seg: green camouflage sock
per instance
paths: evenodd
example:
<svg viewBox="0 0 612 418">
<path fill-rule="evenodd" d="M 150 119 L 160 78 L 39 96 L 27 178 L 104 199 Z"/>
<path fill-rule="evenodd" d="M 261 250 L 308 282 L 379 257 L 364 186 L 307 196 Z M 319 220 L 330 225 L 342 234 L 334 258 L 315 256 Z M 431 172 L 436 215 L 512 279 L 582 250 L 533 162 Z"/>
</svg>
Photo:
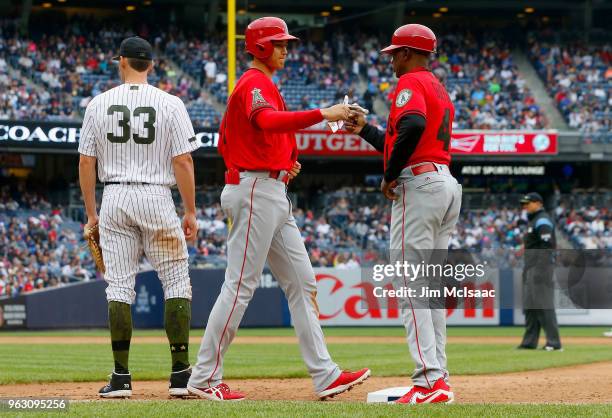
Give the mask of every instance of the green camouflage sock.
<svg viewBox="0 0 612 418">
<path fill-rule="evenodd" d="M 180 298 L 173 298 L 165 301 L 165 309 L 164 320 L 166 332 L 170 346 L 172 361 L 172 371 L 174 372 L 183 370 L 189 367 L 188 349 L 190 324 L 191 318 L 191 303 L 188 299 Z"/>
<path fill-rule="evenodd" d="M 109 319 L 109 324 L 111 335 L 111 341 L 115 366 L 114 371 L 119 374 L 125 374 L 129 373 L 128 365 L 130 342 L 132 334 L 132 327 L 131 306 L 125 303 L 114 301 L 110 301 L 108 305 Z"/>
</svg>

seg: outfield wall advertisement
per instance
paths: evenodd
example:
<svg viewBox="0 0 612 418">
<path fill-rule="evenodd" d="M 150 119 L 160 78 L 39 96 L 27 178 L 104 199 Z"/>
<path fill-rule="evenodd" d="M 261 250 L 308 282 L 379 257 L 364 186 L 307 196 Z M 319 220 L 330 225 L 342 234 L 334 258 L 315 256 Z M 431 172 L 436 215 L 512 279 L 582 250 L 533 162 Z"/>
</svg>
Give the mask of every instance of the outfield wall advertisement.
<svg viewBox="0 0 612 418">
<path fill-rule="evenodd" d="M 106 283 L 102 280 L 93 280 L 65 286 L 28 293 L 12 298 L 0 298 L 0 330 L 11 329 L 56 329 L 79 328 L 106 328 L 108 323 L 107 304 L 105 291 Z M 240 324 L 246 327 L 277 327 L 290 325 L 287 304 L 282 292 L 268 272 L 262 275 L 261 282 Z M 163 328 L 164 297 L 161 285 L 154 270 L 138 273 L 136 280 L 136 296 L 131 308 L 134 328 Z M 190 274 L 192 283 L 192 328 L 204 328 L 224 280 L 224 270 L 216 269 L 192 270 Z"/>
<path fill-rule="evenodd" d="M 556 131 L 454 131 L 448 146 L 452 154 L 489 155 L 553 155 L 558 153 L 558 136 Z M 76 150 L 80 135 L 81 125 L 75 123 L 55 122 L 0 121 L 0 147 L 54 150 Z M 359 136 L 340 131 L 335 133 L 321 130 L 303 130 L 296 134 L 298 149 L 302 155 L 341 157 L 365 157 L 380 155 L 377 151 Z M 219 136 L 215 129 L 196 129 L 196 139 L 200 146 L 200 152 L 215 152 Z"/>
<path fill-rule="evenodd" d="M 46 290 L 32 292 L 12 298 L 0 298 L 0 330 L 22 329 L 107 328 L 107 305 L 105 292 L 106 284 L 102 279 L 85 282 Z M 314 268 L 318 286 L 317 301 L 321 324 L 325 326 L 401 326 L 401 311 L 392 305 L 384 306 L 378 299 L 365 297 L 369 283 L 362 281 L 361 270 L 352 270 L 332 268 Z M 241 323 L 242 327 L 279 327 L 291 325 L 291 320 L 287 302 L 277 282 L 269 271 L 265 271 Z M 163 291 L 154 271 L 138 273 L 136 280 L 136 297 L 132 307 L 134 328 L 163 328 Z M 469 302 L 460 307 L 447 306 L 447 320 L 449 325 L 477 326 L 519 325 L 524 323 L 522 312 L 485 303 L 479 305 Z M 191 270 L 193 302 L 192 307 L 192 328 L 204 328 L 224 280 L 225 271 L 220 269 Z M 558 322 L 563 325 L 612 325 L 612 309 L 557 309 Z M 520 295 L 521 270 L 493 270 L 477 288 L 501 290 L 510 295 Z M 504 305 L 513 303 L 507 300 Z"/>
<path fill-rule="evenodd" d="M 395 306 L 386 306 L 377 298 L 363 296 L 372 293 L 371 284 L 363 281 L 361 275 L 361 270 L 356 269 L 352 270 L 331 268 L 316 268 L 315 272 L 317 280 L 318 290 L 317 298 L 322 326 L 380 326 L 401 325 L 400 310 Z M 492 304 L 479 308 L 474 307 L 464 308 L 447 308 L 447 320 L 449 325 L 500 325 L 499 309 L 495 309 Z M 496 272 L 488 277 L 486 282 L 481 285 L 494 289 L 498 288 L 498 276 Z"/>
<path fill-rule="evenodd" d="M 453 131 L 449 146 L 451 154 L 490 155 L 536 155 L 557 154 L 558 150 L 557 143 L 557 132 L 550 132 L 474 131 Z M 342 132 L 332 133 L 328 131 L 299 131 L 296 136 L 298 147 L 302 155 L 337 156 L 372 156 L 380 154 L 374 148 L 357 135 Z"/>
</svg>

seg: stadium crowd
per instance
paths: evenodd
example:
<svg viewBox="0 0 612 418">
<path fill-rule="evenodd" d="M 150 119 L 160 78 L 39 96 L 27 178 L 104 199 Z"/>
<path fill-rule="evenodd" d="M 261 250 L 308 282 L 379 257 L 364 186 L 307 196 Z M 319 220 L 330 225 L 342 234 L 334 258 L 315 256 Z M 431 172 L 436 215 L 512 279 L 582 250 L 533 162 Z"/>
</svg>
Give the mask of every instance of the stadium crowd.
<svg viewBox="0 0 612 418">
<path fill-rule="evenodd" d="M 319 204 L 311 209 L 294 208 L 293 215 L 301 232 L 313 266 L 322 267 L 357 268 L 361 266 L 370 266 L 384 259 L 388 250 L 389 238 L 390 211 L 384 199 L 377 193 L 364 193 L 346 187 L 342 192 L 331 192 L 319 197 Z M 462 215 L 449 244 L 449 249 L 464 249 L 481 253 L 492 260 L 498 250 L 518 251 L 522 242 L 521 238 L 526 222 L 526 215 L 517 210 L 489 208 L 483 211 L 471 211 Z M 192 264 L 202 267 L 224 267 L 226 260 L 225 255 L 225 240 L 227 233 L 227 224 L 219 203 L 199 207 L 197 214 L 199 229 L 197 244 L 189 250 Z M 367 202 L 362 201 L 367 196 Z"/>
<path fill-rule="evenodd" d="M 54 208 L 40 195 L 26 192 L 12 193 L 4 186 L 0 191 L 0 296 L 12 296 L 37 289 L 61 286 L 73 281 L 88 280 L 95 276 L 93 263 L 89 254 L 81 239 L 80 225 L 64 218 L 60 208 Z"/>
<path fill-rule="evenodd" d="M 148 29 L 143 25 L 137 32 L 113 23 L 98 23 L 85 20 L 26 37 L 17 34 L 12 22 L 0 21 L 0 83 L 8 87 L 1 97 L 0 117 L 10 118 L 78 120 L 91 97 L 118 84 L 117 69 L 110 59 L 115 53 L 120 40 L 135 33 L 148 38 L 163 55 L 157 61 L 150 81 L 164 90 L 181 97 L 187 106 L 196 127 L 217 127 L 221 116 L 213 109 L 211 97 L 224 104 L 227 99 L 227 57 L 225 36 L 190 36 L 171 27 Z M 538 129 L 546 126 L 546 121 L 513 63 L 509 48 L 501 38 L 459 33 L 440 37 L 438 51 L 431 63 L 431 68 L 445 83 L 456 108 L 454 129 Z M 341 31 L 330 33 L 322 43 L 308 40 L 290 44 L 286 68 L 275 75 L 274 81 L 279 87 L 290 109 L 305 109 L 326 106 L 341 101 L 345 94 L 372 111 L 377 97 L 387 101 L 395 83 L 389 56 L 380 54 L 378 50 L 388 42 L 388 36 L 374 36 L 361 33 L 351 36 Z M 238 48 L 238 75 L 246 69 L 249 60 L 242 48 Z M 386 117 L 373 115 L 372 123 L 384 127 Z M 364 92 L 357 92 L 360 78 L 366 81 Z M 179 77 L 174 69 L 179 66 L 189 77 Z M 581 103 L 598 105 L 590 99 Z M 597 116 L 598 123 L 605 123 L 601 117 Z M 9 71 L 8 65 L 18 71 Z M 85 25 L 93 25 L 86 31 Z"/>
<path fill-rule="evenodd" d="M 38 36 L 24 37 L 17 33 L 14 22 L 0 22 L 0 84 L 8 87 L 1 97 L 0 118 L 9 119 L 54 120 L 79 120 L 86 106 L 94 96 L 120 84 L 118 70 L 111 59 L 115 54 L 121 40 L 136 33 L 116 24 L 102 25 L 90 22 L 75 22 L 60 30 L 44 32 Z M 155 60 L 153 71 L 149 78 L 152 83 L 161 89 L 182 99 L 190 111 L 195 126 L 213 127 L 219 124 L 219 115 L 211 106 L 206 94 L 202 93 L 199 85 L 187 77 L 179 77 L 168 60 L 162 57 Z M 154 42 L 159 49 L 165 39 L 163 34 L 154 37 Z M 138 33 L 146 37 L 150 34 L 145 27 Z M 87 30 L 82 29 L 89 23 L 93 25 Z M 8 71 L 9 64 L 14 71 Z"/>
<path fill-rule="evenodd" d="M 585 206 L 574 207 L 563 203 L 555 209 L 555 215 L 561 228 L 565 232 L 572 243 L 579 248 L 590 250 L 612 250 L 612 213 L 608 207 Z"/>
<path fill-rule="evenodd" d="M 375 205 L 356 208 L 350 204 L 348 198 L 338 198 L 325 210 L 306 210 L 295 207 L 293 214 L 300 229 L 313 266 L 318 267 L 359 267 L 362 262 L 368 263 L 374 261 L 387 245 L 388 233 L 389 215 L 381 205 Z M 227 232 L 227 224 L 219 204 L 201 207 L 197 213 L 199 232 L 197 244 L 190 252 L 192 263 L 202 266 L 225 265 L 225 243 Z"/>
<path fill-rule="evenodd" d="M 468 250 L 476 254 L 479 259 L 488 262 L 490 266 L 511 267 L 519 265 L 521 257 L 522 237 L 525 232 L 527 223 L 526 213 L 516 209 L 490 207 L 483 210 L 462 212 L 449 242 L 449 250 Z"/>
<path fill-rule="evenodd" d="M 588 45 L 578 42 L 567 43 L 541 41 L 534 37 L 530 42 L 529 54 L 536 69 L 542 78 L 559 109 L 565 117 L 570 127 L 586 133 L 595 133 L 609 134 L 612 127 L 612 51 L 609 45 Z"/>
<path fill-rule="evenodd" d="M 90 255 L 82 237 L 82 224 L 67 218 L 63 207 L 54 207 L 41 195 L 3 187 L 0 191 L 0 296 L 12 295 L 37 289 L 64 285 L 74 281 L 87 280 L 98 277 Z M 355 268 L 384 262 L 388 249 L 390 214 L 388 206 L 379 193 L 347 188 L 340 191 L 324 193 L 310 203 L 310 209 L 294 208 L 293 214 L 300 229 L 313 266 L 320 267 Z M 482 260 L 507 267 L 520 265 L 522 238 L 527 225 L 526 214 L 517 208 L 491 206 L 484 209 L 463 211 L 449 242 L 450 250 L 466 250 Z M 582 206 L 571 199 L 562 201 L 553 211 L 559 226 L 576 248 L 593 249 L 612 249 L 612 216 L 605 205 Z M 197 214 L 199 234 L 195 245 L 188 247 L 190 263 L 193 267 L 204 268 L 211 267 L 224 268 L 226 260 L 227 221 L 218 203 L 200 204 Z M 144 259 L 141 268 L 147 269 L 151 266 Z"/>
<path fill-rule="evenodd" d="M 501 37 L 488 34 L 477 37 L 467 32 L 441 36 L 438 41 L 438 52 L 431 61 L 431 69 L 445 84 L 456 110 L 454 125 L 454 129 L 538 129 L 547 126 L 544 117 L 513 62 L 509 46 Z M 389 42 L 386 37 L 365 37 L 351 46 L 353 59 L 352 70 L 366 76 L 368 81 L 367 94 L 381 97 L 389 101 L 396 83 L 393 73 L 389 55 L 380 54 L 379 50 Z"/>
<path fill-rule="evenodd" d="M 329 41 L 321 42 L 302 41 L 298 43 L 294 42 L 289 44 L 286 67 L 275 74 L 273 80 L 280 90 L 290 109 L 298 110 L 329 106 L 335 102 L 341 101 L 345 94 L 353 95 L 355 87 L 355 76 L 346 71 L 344 53 L 348 46 L 348 38 L 341 32 L 334 32 Z M 201 82 L 202 86 L 218 99 L 219 103 L 227 103 L 227 41 L 225 35 L 216 37 L 186 36 L 181 33 L 169 33 L 164 49 L 165 53 L 176 62 L 180 64 L 182 69 Z M 237 49 L 237 77 L 247 70 L 250 59 L 242 48 Z M 355 97 L 353 101 L 360 99 Z"/>
</svg>

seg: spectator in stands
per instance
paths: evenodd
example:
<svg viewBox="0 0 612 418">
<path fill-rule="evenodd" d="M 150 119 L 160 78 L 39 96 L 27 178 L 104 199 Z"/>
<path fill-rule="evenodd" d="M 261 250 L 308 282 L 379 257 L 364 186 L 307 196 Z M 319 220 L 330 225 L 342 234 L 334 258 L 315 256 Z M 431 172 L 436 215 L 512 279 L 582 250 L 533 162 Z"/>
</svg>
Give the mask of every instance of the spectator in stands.
<svg viewBox="0 0 612 418">
<path fill-rule="evenodd" d="M 62 216 L 60 210 L 52 207 L 44 196 L 26 191 L 21 186 L 14 192 L 3 186 L 0 191 L 0 296 L 66 284 L 72 281 L 95 278 L 94 266 L 80 238 L 80 226 Z M 389 236 L 389 212 L 385 203 L 378 200 L 380 196 L 376 193 L 369 195 L 358 188 L 345 188 L 338 191 L 321 194 L 319 203 L 311 209 L 294 208 L 294 216 L 300 228 L 314 267 L 358 268 L 384 262 Z M 516 210 L 492 206 L 483 210 L 464 211 L 450 240 L 449 249 L 469 249 L 479 259 L 504 268 L 515 268 L 520 262 L 521 237 L 526 227 L 525 214 Z M 555 211 L 558 223 L 571 241 L 579 248 L 612 249 L 612 218 L 606 204 L 584 204 L 558 197 L 559 204 Z M 201 205 L 198 211 L 199 235 L 196 245 L 189 250 L 192 265 L 200 267 L 223 267 L 226 257 L 227 221 L 218 203 Z M 218 196 L 205 199 L 216 202 Z M 503 200 L 497 195 L 496 202 Z"/>
<path fill-rule="evenodd" d="M 0 295 L 11 295 L 57 285 L 71 281 L 86 280 L 95 276 L 94 266 L 88 252 L 78 238 L 75 229 L 80 229 L 79 224 L 64 220 L 57 209 L 52 209 L 48 201 L 41 195 L 24 191 L 21 185 L 15 191 L 3 186 L 0 190 L 0 278 Z"/>
<path fill-rule="evenodd" d="M 536 69 L 545 82 L 548 89 L 559 109 L 565 117 L 569 126 L 582 132 L 610 138 L 612 106 L 611 84 L 612 82 L 610 45 L 588 45 L 575 41 L 569 43 L 540 41 L 535 35 L 531 33 L 529 42 L 530 46 L 529 54 Z"/>
<path fill-rule="evenodd" d="M 605 207 L 599 208 L 594 206 L 574 208 L 572 209 L 568 208 L 563 205 L 560 210 L 555 211 L 556 218 L 569 238 L 577 247 L 589 250 L 612 250 L 612 215 L 609 209 Z"/>
<path fill-rule="evenodd" d="M 204 72 L 206 76 L 206 83 L 214 83 L 216 79 L 217 71 L 217 65 L 215 61 L 208 56 L 208 53 L 205 53 L 203 58 L 204 62 Z"/>
<path fill-rule="evenodd" d="M 477 39 L 467 33 L 459 33 L 439 38 L 437 55 L 430 65 L 431 69 L 446 86 L 455 106 L 454 129 L 538 129 L 545 126 L 544 118 L 526 88 L 524 80 L 519 77 L 517 69 L 513 64 L 509 48 L 504 40 L 494 34 L 487 34 Z M 370 37 L 356 42 L 354 48 L 366 54 L 369 62 L 367 73 L 369 83 L 377 83 L 381 98 L 390 100 L 387 93 L 393 91 L 394 78 L 386 56 L 379 56 L 377 52 L 381 46 L 381 40 L 375 37 Z M 494 41 L 484 43 L 484 39 Z"/>
<path fill-rule="evenodd" d="M 102 23 L 80 18 L 57 30 L 46 30 L 43 35 L 30 38 L 18 35 L 16 22 L 0 24 L 0 85 L 11 87 L 0 95 L 0 118 L 67 120 L 78 119 L 91 97 L 117 85 L 116 67 L 109 65 L 110 51 L 120 38 L 130 36 L 135 32 L 115 23 Z M 431 64 L 432 70 L 444 80 L 456 106 L 455 129 L 538 129 L 546 126 L 546 122 L 518 74 L 506 43 L 498 36 L 487 34 L 479 38 L 460 32 L 440 39 L 438 56 Z M 351 43 L 343 32 L 334 32 L 325 37 L 328 41 L 316 45 L 312 42 L 297 44 L 289 51 L 287 68 L 276 77 L 290 109 L 317 107 L 341 100 L 363 75 L 367 80 L 367 87 L 361 101 L 372 111 L 375 95 L 384 98 L 394 82 L 386 57 L 378 54 L 382 41 L 375 36 L 358 33 Z M 208 90 L 207 95 L 215 96 L 222 105 L 227 99 L 227 61 L 225 36 L 190 37 L 169 27 L 154 36 L 156 45 Z M 609 88 L 601 85 L 609 71 L 599 69 L 601 62 L 608 62 L 610 54 L 589 52 L 570 64 L 584 68 L 579 78 L 596 85 L 589 94 L 578 88 L 570 75 L 558 79 L 563 87 L 558 100 L 564 108 L 573 109 L 578 103 L 587 104 L 610 101 Z M 200 100 L 199 85 L 184 89 L 181 83 L 168 83 L 166 79 L 174 79 L 176 75 L 163 61 L 156 63 L 154 81 L 167 86 L 165 90 L 178 95 L 185 101 L 196 127 L 213 127 L 219 124 L 220 116 L 208 100 Z M 589 132 L 610 130 L 608 102 L 606 106 L 594 106 L 595 114 L 576 109 L 566 111 L 570 124 Z M 21 70 L 21 75 L 11 76 L 1 69 L 10 65 Z M 553 48 L 553 59 L 561 57 L 568 62 L 568 54 Z M 244 51 L 239 48 L 237 63 L 247 63 Z M 82 36 L 85 26 L 96 35 L 89 37 Z M 45 89 L 35 88 L 26 78 L 32 79 Z M 495 42 L 484 43 L 484 38 Z M 149 30 L 141 27 L 138 32 Z M 379 123 L 384 127 L 385 119 Z"/>
</svg>

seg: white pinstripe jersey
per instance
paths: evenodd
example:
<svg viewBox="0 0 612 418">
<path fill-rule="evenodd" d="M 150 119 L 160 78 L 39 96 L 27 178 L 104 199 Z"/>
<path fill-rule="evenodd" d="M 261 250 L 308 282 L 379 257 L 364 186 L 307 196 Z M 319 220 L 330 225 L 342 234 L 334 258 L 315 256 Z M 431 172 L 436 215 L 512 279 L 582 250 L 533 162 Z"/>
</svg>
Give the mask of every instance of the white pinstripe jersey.
<svg viewBox="0 0 612 418">
<path fill-rule="evenodd" d="M 176 183 L 172 162 L 173 157 L 194 151 L 198 146 L 192 124 L 184 104 L 181 99 L 148 84 L 130 84 L 126 83 L 98 95 L 87 106 L 82 126 L 78 150 L 81 154 L 98 158 L 98 177 L 101 182 L 137 182 L 171 186 Z"/>
</svg>

